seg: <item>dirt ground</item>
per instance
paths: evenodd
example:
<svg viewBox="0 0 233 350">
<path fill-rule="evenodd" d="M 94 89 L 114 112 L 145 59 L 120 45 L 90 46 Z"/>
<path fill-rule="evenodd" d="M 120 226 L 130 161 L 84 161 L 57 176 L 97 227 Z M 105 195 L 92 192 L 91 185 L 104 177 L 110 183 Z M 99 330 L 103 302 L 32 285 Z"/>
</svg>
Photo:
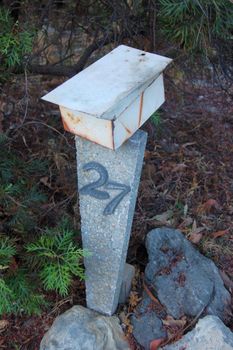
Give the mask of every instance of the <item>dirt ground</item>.
<svg viewBox="0 0 233 350">
<path fill-rule="evenodd" d="M 137 278 L 134 284 L 134 291 L 127 305 L 119 310 L 119 315 L 123 313 L 126 332 L 130 333 L 130 326 L 127 317 L 139 301 L 143 286 L 143 272 L 147 262 L 147 256 L 144 244 L 145 237 L 149 230 L 163 225 L 180 229 L 202 253 L 211 258 L 220 269 L 226 287 L 233 292 L 233 176 L 233 105 L 231 96 L 218 85 L 209 79 L 187 78 L 183 75 L 178 77 L 173 68 L 166 73 L 165 81 L 166 91 L 166 102 L 159 111 L 160 115 L 155 121 L 148 121 L 142 128 L 148 132 L 149 136 L 133 225 L 127 261 L 137 267 Z M 40 101 L 40 97 L 61 83 L 65 79 L 42 76 L 21 76 L 16 77 L 5 85 L 1 93 L 0 108 L 0 131 L 8 131 L 11 139 L 11 147 L 28 160 L 35 158 L 50 159 L 51 165 L 48 174 L 40 180 L 40 184 L 48 193 L 48 202 L 43 207 L 43 212 L 40 219 L 41 224 L 53 223 L 66 211 L 72 218 L 76 228 L 80 228 L 79 212 L 77 203 L 74 137 L 63 130 L 58 109 L 53 105 Z M 38 350 L 41 338 L 57 315 L 69 308 L 74 304 L 85 304 L 85 292 L 83 283 L 76 280 L 68 298 L 63 299 L 52 293 L 47 293 L 47 297 L 51 302 L 51 306 L 38 317 L 3 317 L 0 321 L 0 349 Z M 138 348 L 132 341 L 132 348 Z"/>
</svg>

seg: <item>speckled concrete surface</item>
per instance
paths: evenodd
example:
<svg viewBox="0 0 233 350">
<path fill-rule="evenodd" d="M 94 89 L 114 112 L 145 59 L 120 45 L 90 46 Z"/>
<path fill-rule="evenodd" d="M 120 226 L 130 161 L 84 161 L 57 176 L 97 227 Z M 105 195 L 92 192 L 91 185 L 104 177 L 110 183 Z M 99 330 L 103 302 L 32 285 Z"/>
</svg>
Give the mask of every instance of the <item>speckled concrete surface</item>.
<svg viewBox="0 0 233 350">
<path fill-rule="evenodd" d="M 95 170 L 84 171 L 83 166 L 90 162 L 97 162 L 104 166 L 108 172 L 110 180 L 130 186 L 131 190 L 123 199 L 118 206 L 113 214 L 104 216 L 103 212 L 106 206 L 119 192 L 119 190 L 110 190 L 102 186 L 97 190 L 106 190 L 110 195 L 110 199 L 102 200 L 97 199 L 89 195 L 80 195 L 79 200 L 80 206 L 83 248 L 90 250 L 91 255 L 85 259 L 86 287 L 87 307 L 108 315 L 112 315 L 117 307 L 128 246 L 140 177 L 147 137 L 145 132 L 138 130 L 126 143 L 117 150 L 113 151 L 76 136 L 78 183 L 79 190 L 85 185 L 97 180 L 99 176 Z"/>
</svg>

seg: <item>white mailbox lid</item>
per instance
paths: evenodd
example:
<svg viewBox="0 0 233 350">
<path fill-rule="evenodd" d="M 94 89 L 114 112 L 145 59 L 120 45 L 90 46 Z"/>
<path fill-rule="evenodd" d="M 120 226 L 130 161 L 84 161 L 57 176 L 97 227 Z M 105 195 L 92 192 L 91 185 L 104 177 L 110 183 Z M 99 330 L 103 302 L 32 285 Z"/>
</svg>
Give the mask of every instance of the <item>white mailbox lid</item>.
<svg viewBox="0 0 233 350">
<path fill-rule="evenodd" d="M 171 59 L 159 55 L 153 54 L 123 45 L 120 45 L 115 49 L 49 93 L 45 95 L 42 99 L 56 104 L 74 111 L 97 118 L 115 121 L 122 112 L 126 108 L 156 79 L 171 61 Z"/>
</svg>

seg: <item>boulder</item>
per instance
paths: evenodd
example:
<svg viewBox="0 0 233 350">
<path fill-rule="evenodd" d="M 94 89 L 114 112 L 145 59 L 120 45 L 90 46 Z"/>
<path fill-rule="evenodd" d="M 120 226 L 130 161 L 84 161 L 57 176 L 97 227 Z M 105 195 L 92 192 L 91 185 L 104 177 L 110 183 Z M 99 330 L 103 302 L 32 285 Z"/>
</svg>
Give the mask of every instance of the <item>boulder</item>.
<svg viewBox="0 0 233 350">
<path fill-rule="evenodd" d="M 230 301 L 230 294 L 225 288 L 217 268 L 213 262 L 198 252 L 180 231 L 168 228 L 158 228 L 149 232 L 146 241 L 149 262 L 146 267 L 145 274 L 146 281 L 156 293 L 156 297 L 159 299 L 160 303 L 166 307 L 167 313 L 176 319 L 180 319 L 184 315 L 194 317 L 200 314 L 210 314 L 215 315 L 223 319 L 225 318 Z"/>
<path fill-rule="evenodd" d="M 193 330 L 189 332 L 180 340 L 173 344 L 169 345 L 162 348 L 164 350 L 226 350 L 233 350 L 233 333 L 223 323 L 218 317 L 214 316 L 207 316 L 202 319 L 200 319 L 196 326 Z"/>
<path fill-rule="evenodd" d="M 131 318 L 131 323 L 133 327 L 133 335 L 137 342 L 146 350 L 150 350 L 150 344 L 153 340 L 158 339 L 166 339 L 167 334 L 164 328 L 160 317 L 162 317 L 162 311 L 156 309 L 156 307 L 153 302 L 145 292 L 144 292 L 142 301 L 137 307 L 134 313 Z"/>
<path fill-rule="evenodd" d="M 114 316 L 110 317 L 101 315 L 96 312 L 80 306 L 75 306 L 56 318 L 53 324 L 42 340 L 40 346 L 40 350 L 117 350 L 128 350 L 130 349 L 123 332 L 120 326 L 118 318 Z"/>
</svg>

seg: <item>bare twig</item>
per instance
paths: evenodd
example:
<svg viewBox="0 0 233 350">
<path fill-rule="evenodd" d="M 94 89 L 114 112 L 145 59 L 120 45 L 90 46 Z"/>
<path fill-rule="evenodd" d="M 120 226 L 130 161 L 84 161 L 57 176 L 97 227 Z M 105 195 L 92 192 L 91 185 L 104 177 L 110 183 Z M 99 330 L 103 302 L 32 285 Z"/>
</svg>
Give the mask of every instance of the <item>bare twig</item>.
<svg viewBox="0 0 233 350">
<path fill-rule="evenodd" d="M 24 69 L 25 85 L 25 97 L 24 95 L 25 102 L 25 110 L 22 122 L 21 124 L 24 124 L 25 121 L 27 116 L 28 108 L 29 101 L 28 86 L 27 68 L 27 66 L 26 64 Z"/>
<path fill-rule="evenodd" d="M 40 74 L 56 75 L 61 76 L 72 76 L 80 72 L 85 66 L 89 58 L 92 54 L 95 51 L 101 47 L 110 43 L 113 41 L 113 35 L 109 36 L 93 42 L 85 49 L 79 60 L 75 65 L 71 66 L 46 65 L 35 65 L 33 64 L 29 65 L 29 68 L 30 72 Z"/>
<path fill-rule="evenodd" d="M 59 134 L 65 141 L 68 146 L 69 147 L 73 149 L 75 149 L 74 147 L 70 145 L 67 139 L 60 131 L 53 127 L 52 126 L 40 121 L 35 120 L 33 121 L 29 121 L 25 123 L 20 125 L 12 131 L 15 133 L 19 131 L 19 129 L 20 129 L 27 126 L 28 125 L 37 124 L 45 126 L 50 129 Z"/>
</svg>

